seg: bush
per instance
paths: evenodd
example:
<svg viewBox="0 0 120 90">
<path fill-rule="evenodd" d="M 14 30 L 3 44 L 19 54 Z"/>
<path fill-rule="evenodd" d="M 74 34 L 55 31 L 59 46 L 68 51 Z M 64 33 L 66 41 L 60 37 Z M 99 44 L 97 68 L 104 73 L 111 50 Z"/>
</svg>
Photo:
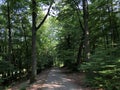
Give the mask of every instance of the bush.
<svg viewBox="0 0 120 90">
<path fill-rule="evenodd" d="M 95 88 L 105 88 L 107 90 L 120 90 L 120 59 L 119 55 L 115 55 L 119 53 L 120 53 L 120 52 L 115 49 L 111 50 L 97 50 L 97 51 L 92 57 L 90 62 L 85 62 L 81 65 L 80 69 L 84 70 L 86 73 L 87 78 L 86 79 L 86 83 L 89 83 L 87 84 Z"/>
</svg>

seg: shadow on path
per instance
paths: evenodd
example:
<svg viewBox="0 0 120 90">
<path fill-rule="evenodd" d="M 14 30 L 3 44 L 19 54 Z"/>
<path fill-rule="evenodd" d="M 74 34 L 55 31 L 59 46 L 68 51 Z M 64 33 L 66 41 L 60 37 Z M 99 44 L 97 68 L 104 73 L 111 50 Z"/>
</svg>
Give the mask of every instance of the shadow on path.
<svg viewBox="0 0 120 90">
<path fill-rule="evenodd" d="M 84 89 L 80 88 L 81 87 L 73 83 L 71 79 L 68 79 L 66 75 L 62 73 L 62 71 L 61 70 L 57 68 L 53 68 L 48 75 L 46 82 L 44 83 L 41 89 L 37 89 L 40 90 L 82 90 Z"/>
</svg>

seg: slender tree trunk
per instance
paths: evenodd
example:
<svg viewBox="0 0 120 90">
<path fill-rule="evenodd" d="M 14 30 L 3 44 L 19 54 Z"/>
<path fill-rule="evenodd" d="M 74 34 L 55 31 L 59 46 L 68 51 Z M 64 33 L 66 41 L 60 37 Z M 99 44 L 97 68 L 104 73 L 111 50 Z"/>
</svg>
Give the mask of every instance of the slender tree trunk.
<svg viewBox="0 0 120 90">
<path fill-rule="evenodd" d="M 114 9 L 112 8 L 114 8 L 113 3 L 113 1 L 111 1 L 107 0 L 107 4 L 110 6 L 107 7 L 109 18 L 109 26 L 111 37 L 111 47 L 114 47 L 114 43 L 116 43 L 117 42 L 116 35 L 118 39 L 119 37 L 119 36 L 118 33 L 117 35 L 118 31 L 116 24 L 117 25 L 115 18 L 114 20 L 115 17 L 113 13 L 114 13 Z M 109 32 L 108 31 L 108 33 L 109 33 Z"/>
<path fill-rule="evenodd" d="M 27 71 L 27 76 L 28 80 L 30 77 L 29 76 L 30 70 L 29 66 L 30 67 L 29 57 L 30 57 L 28 53 L 29 53 L 29 48 L 27 40 L 27 36 L 24 25 L 23 24 L 24 24 L 23 21 L 23 19 L 21 25 L 22 23 L 22 25 L 23 33 L 25 41 L 26 50 L 25 55 L 26 53 L 26 58 L 28 62 L 27 69 L 26 67 Z"/>
<path fill-rule="evenodd" d="M 84 22 L 85 36 L 85 59 L 87 62 L 90 58 L 90 50 L 89 39 L 89 35 L 88 22 L 88 4 L 87 0 L 82 0 L 83 4 L 83 16 Z"/>
<path fill-rule="evenodd" d="M 7 43 L 7 31 L 5 31 L 5 46 L 4 53 L 7 53 L 8 52 Z"/>
<path fill-rule="evenodd" d="M 73 0 L 75 5 L 76 5 L 77 9 L 75 9 L 77 12 L 78 19 L 80 26 L 80 27 L 82 30 L 82 34 L 81 41 L 79 45 L 78 53 L 77 54 L 77 58 L 76 65 L 78 66 L 82 61 L 82 55 L 84 43 L 85 35 L 85 30 L 83 25 L 82 24 L 80 17 L 80 10 L 79 5 L 75 2 L 77 1 Z M 73 6 L 73 8 L 74 8 L 74 7 Z"/>
<path fill-rule="evenodd" d="M 112 14 L 112 6 L 111 5 L 107 7 L 109 18 L 109 27 L 110 31 L 108 31 L 108 35 L 109 33 L 111 37 L 110 36 L 111 44 L 111 49 L 113 47 L 114 39 L 113 38 L 113 34 L 114 30 L 113 27 Z M 108 6 L 110 4 L 109 0 L 108 2 L 107 0 Z"/>
<path fill-rule="evenodd" d="M 67 43 L 67 49 L 71 49 L 71 45 L 70 38 L 70 34 L 68 34 L 65 38 L 65 39 Z"/>
<path fill-rule="evenodd" d="M 8 58 L 7 56 L 8 61 L 12 63 L 12 59 L 11 54 L 12 56 L 11 52 L 12 54 L 12 44 L 11 31 L 11 23 L 10 10 L 10 1 L 8 0 L 7 3 L 7 18 L 8 22 L 7 26 L 8 30 Z M 8 81 L 10 84 L 12 81 L 11 77 L 12 79 L 11 75 L 11 71 L 8 71 L 7 75 L 8 73 L 8 77 L 10 77 L 10 79 Z"/>
<path fill-rule="evenodd" d="M 77 57 L 77 65 L 79 65 L 82 61 L 82 54 L 84 43 L 84 32 L 81 39 L 81 43 L 80 43 L 78 52 Z"/>
<path fill-rule="evenodd" d="M 7 1 L 7 13 L 8 25 L 8 59 L 11 63 L 11 56 L 12 48 L 12 44 L 11 41 L 12 43 L 11 34 L 11 24 L 10 11 L 10 3 L 11 2 Z"/>
</svg>

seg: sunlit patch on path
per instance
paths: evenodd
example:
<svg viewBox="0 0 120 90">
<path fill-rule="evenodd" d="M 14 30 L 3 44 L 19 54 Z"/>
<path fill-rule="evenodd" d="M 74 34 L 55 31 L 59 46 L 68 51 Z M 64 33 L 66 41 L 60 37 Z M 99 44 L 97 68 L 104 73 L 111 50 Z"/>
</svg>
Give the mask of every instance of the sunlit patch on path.
<svg viewBox="0 0 120 90">
<path fill-rule="evenodd" d="M 42 90 L 82 90 L 84 89 L 80 88 L 80 86 L 79 86 L 75 84 L 74 84 L 72 80 L 67 78 L 67 76 L 61 72 L 61 70 L 57 68 L 53 68 L 55 69 L 52 69 L 48 75 L 47 79 L 45 83 L 44 85 L 43 83 Z"/>
</svg>

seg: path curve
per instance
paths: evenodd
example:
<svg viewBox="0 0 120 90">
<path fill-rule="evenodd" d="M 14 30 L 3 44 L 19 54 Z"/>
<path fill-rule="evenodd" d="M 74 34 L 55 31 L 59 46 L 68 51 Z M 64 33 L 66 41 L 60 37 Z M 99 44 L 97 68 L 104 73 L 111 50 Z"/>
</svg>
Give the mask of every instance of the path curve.
<svg viewBox="0 0 120 90">
<path fill-rule="evenodd" d="M 43 90 L 84 90 L 81 88 L 79 88 L 81 87 L 77 85 L 70 80 L 72 79 L 68 79 L 66 75 L 63 73 L 62 72 L 59 68 L 55 68 L 51 69 L 50 74 L 49 72 L 46 82 L 43 84 L 42 89 Z"/>
</svg>

